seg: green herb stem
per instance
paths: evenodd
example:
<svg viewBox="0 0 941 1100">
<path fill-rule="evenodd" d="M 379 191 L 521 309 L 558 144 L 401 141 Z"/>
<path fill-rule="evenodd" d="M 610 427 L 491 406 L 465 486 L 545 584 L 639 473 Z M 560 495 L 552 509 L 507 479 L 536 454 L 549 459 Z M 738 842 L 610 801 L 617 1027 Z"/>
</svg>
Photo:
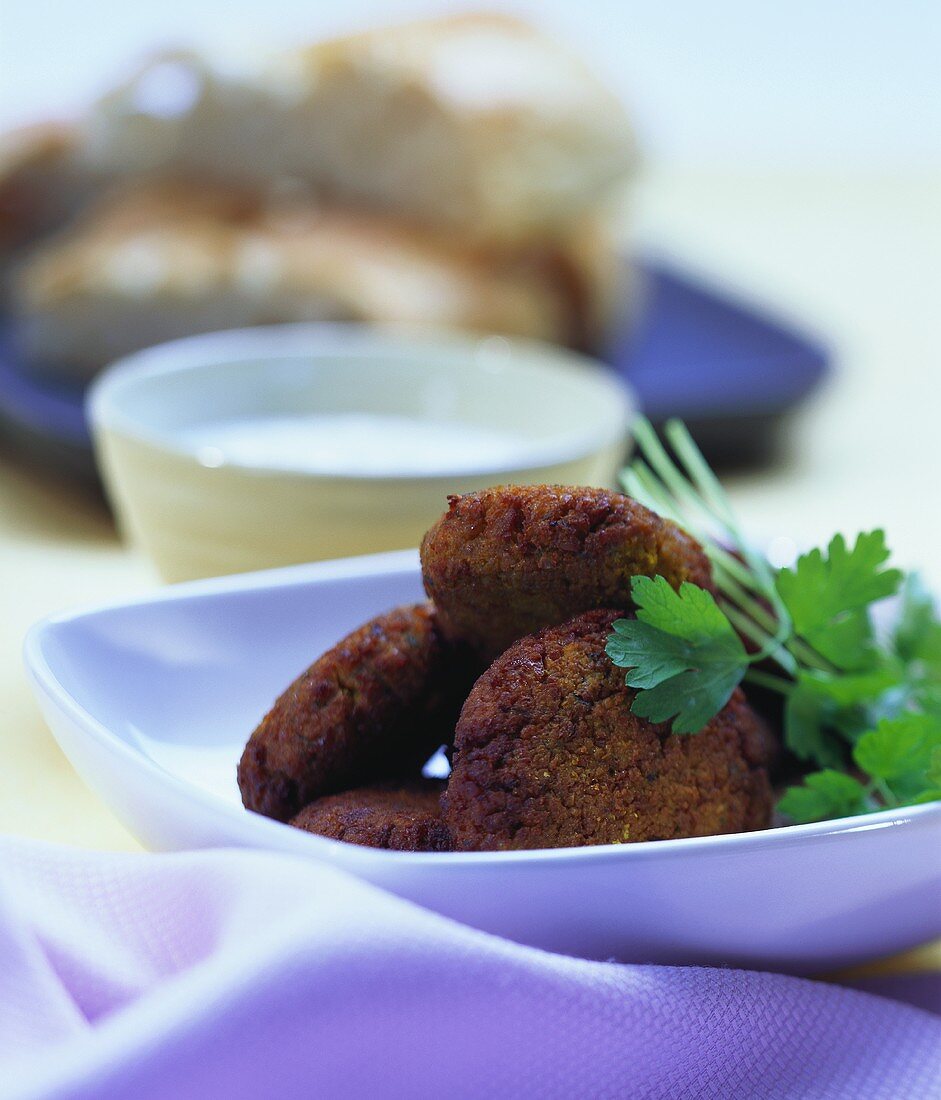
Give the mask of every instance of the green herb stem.
<svg viewBox="0 0 941 1100">
<path fill-rule="evenodd" d="M 734 607 L 739 613 L 735 620 L 735 625 L 760 647 L 759 653 L 754 655 L 754 660 L 759 661 L 769 656 L 775 660 L 787 671 L 793 674 L 797 668 L 786 646 L 790 631 L 789 621 L 777 619 L 757 600 L 752 597 L 733 577 L 726 573 L 722 565 L 717 570 L 717 579 L 720 591 L 725 599 L 723 605 L 727 613 Z"/>
<path fill-rule="evenodd" d="M 653 472 L 642 460 L 636 459 L 622 474 L 621 481 L 625 490 L 636 499 L 648 502 L 653 509 L 666 518 L 682 523 L 684 518 L 670 495 L 664 493 Z"/>
<path fill-rule="evenodd" d="M 877 792 L 885 808 L 894 808 L 899 803 L 885 781 L 880 778 L 873 777 L 867 789 L 870 793 Z"/>
<path fill-rule="evenodd" d="M 717 565 L 716 570 L 718 586 L 722 595 L 737 605 L 770 635 L 775 634 L 779 627 L 779 623 L 763 604 L 757 600 L 730 574 L 726 570 L 724 565 Z"/>
<path fill-rule="evenodd" d="M 717 516 L 730 533 L 737 534 L 737 526 L 734 514 L 727 497 L 718 480 L 709 467 L 685 426 L 681 421 L 673 419 L 667 422 L 664 433 L 680 460 L 686 468 L 694 484 L 702 496 L 708 503 L 713 514 Z"/>
<path fill-rule="evenodd" d="M 786 696 L 794 689 L 794 682 L 756 668 L 750 667 L 746 673 L 744 679 L 749 682 L 772 690 Z"/>
<path fill-rule="evenodd" d="M 704 548 L 714 567 L 757 595 L 768 598 L 769 594 L 766 585 L 759 580 L 750 569 L 746 566 L 734 555 L 718 544 L 707 544 Z M 765 612 L 770 622 L 770 612 Z"/>
<path fill-rule="evenodd" d="M 728 498 L 683 424 L 671 420 L 664 431 L 689 476 L 685 475 L 672 460 L 649 422 L 642 420 L 634 428 L 642 459 L 635 460 L 623 479 L 626 490 L 643 500 L 660 513 L 694 530 L 700 525 L 691 521 L 690 511 L 694 511 L 718 523 L 743 559 L 744 563 L 712 537 L 703 538 L 705 549 L 716 571 L 720 592 L 754 621 L 754 625 L 740 618 L 741 629 L 761 647 L 755 661 L 774 656 L 788 672 L 792 670 L 792 662 L 780 659 L 783 645 L 791 633 L 790 617 L 775 588 L 773 575 L 765 559 L 751 550 L 738 526 Z M 772 606 L 771 613 L 753 596 L 758 596 Z M 756 632 L 755 623 L 767 633 Z"/>
<path fill-rule="evenodd" d="M 788 652 L 798 661 L 817 671 L 832 672 L 834 667 L 803 640 L 789 636 L 791 629 L 789 618 L 783 623 L 765 606 L 751 595 L 740 581 L 748 577 L 750 586 L 758 595 L 765 595 L 764 586 L 758 584 L 741 562 L 722 548 L 707 547 L 707 552 L 714 566 L 720 591 L 725 598 L 736 605 L 766 632 L 769 637 L 760 641 L 752 634 L 748 635 L 760 645 L 772 638 L 777 640 L 779 652 Z M 795 667 L 791 660 L 781 665 L 792 673 Z M 769 652 L 769 656 L 776 658 L 773 652 Z"/>
<path fill-rule="evenodd" d="M 776 664 L 791 676 L 796 676 L 798 669 L 797 662 L 784 646 L 780 645 L 764 631 L 758 627 L 733 604 L 723 600 L 718 605 L 739 632 L 759 647 L 757 652 L 749 655 L 749 662 L 756 662 L 768 658 L 774 660 Z"/>
<path fill-rule="evenodd" d="M 636 427 L 637 440 L 640 448 L 651 468 L 660 478 L 682 507 L 692 507 L 705 511 L 701 501 L 696 495 L 689 482 L 674 465 L 649 422 L 643 420 Z"/>
<path fill-rule="evenodd" d="M 680 420 L 669 420 L 665 427 L 665 435 L 702 496 L 723 524 L 748 565 L 766 588 L 763 593 L 773 605 L 778 621 L 790 623 L 788 613 L 777 593 L 772 569 L 764 556 L 755 552 L 745 538 L 738 524 L 734 510 L 723 488 L 690 435 L 685 425 Z"/>
<path fill-rule="evenodd" d="M 833 665 L 823 657 L 812 647 L 802 639 L 794 637 L 787 644 L 787 648 L 803 666 L 814 671 L 830 674 L 836 671 Z"/>
</svg>

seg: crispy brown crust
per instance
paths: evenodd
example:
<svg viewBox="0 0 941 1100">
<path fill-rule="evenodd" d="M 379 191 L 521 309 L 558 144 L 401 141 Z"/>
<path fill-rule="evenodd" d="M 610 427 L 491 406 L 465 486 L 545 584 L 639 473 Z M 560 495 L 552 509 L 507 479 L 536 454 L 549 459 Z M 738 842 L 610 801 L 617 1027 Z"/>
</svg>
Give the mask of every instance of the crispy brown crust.
<svg viewBox="0 0 941 1100">
<path fill-rule="evenodd" d="M 595 610 L 517 642 L 475 683 L 457 724 L 453 770 L 442 805 L 456 850 L 523 849 L 616 843 L 740 832 L 768 827 L 773 799 L 765 767 L 773 745 L 739 689 L 719 715 L 697 735 L 677 736 L 630 713 L 635 693 L 624 685 L 624 674 L 603 652 L 610 625 L 621 613 Z"/>
<path fill-rule="evenodd" d="M 450 742 L 459 708 L 478 669 L 441 637 L 433 607 L 426 604 L 396 609 L 372 619 L 328 651 L 286 689 L 251 736 L 238 766 L 238 781 L 245 807 L 284 821 L 321 796 L 374 782 L 417 774 L 422 764 L 441 744 Z"/>
<path fill-rule="evenodd" d="M 551 486 L 508 486 L 449 498 L 449 509 L 427 533 L 420 548 L 425 589 L 438 608 L 441 627 L 448 636 L 468 642 L 483 658 L 492 659 L 517 639 L 588 609 L 629 605 L 632 576 L 661 574 L 675 587 L 686 580 L 712 588 L 711 568 L 699 544 L 683 531 L 626 496 L 600 489 Z"/>
<path fill-rule="evenodd" d="M 449 834 L 441 818 L 440 795 L 443 785 L 439 782 L 428 781 L 401 787 L 369 787 L 324 797 L 305 807 L 290 823 L 296 827 L 327 837 L 365 846 L 402 851 L 447 851 L 451 847 Z"/>
</svg>

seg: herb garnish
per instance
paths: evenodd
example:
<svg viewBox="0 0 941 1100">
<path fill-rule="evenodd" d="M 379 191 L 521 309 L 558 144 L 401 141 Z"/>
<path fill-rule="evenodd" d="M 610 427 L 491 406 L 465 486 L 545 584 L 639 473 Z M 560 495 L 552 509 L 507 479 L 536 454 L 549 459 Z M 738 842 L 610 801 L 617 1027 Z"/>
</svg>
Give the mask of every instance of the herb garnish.
<svg viewBox="0 0 941 1100">
<path fill-rule="evenodd" d="M 747 542 L 725 493 L 681 422 L 670 421 L 663 432 L 676 457 L 675 462 L 646 420 L 634 428 L 640 456 L 621 474 L 624 491 L 699 538 L 713 566 L 717 596 L 687 581 L 675 591 L 663 577 L 634 577 L 631 590 L 637 618 L 615 621 L 605 649 L 615 664 L 626 669 L 626 683 L 637 690 L 632 711 L 655 722 L 672 721 L 673 733 L 690 734 L 703 729 L 744 679 L 784 695 L 784 742 L 793 754 L 819 768 L 783 794 L 778 809 L 798 823 L 941 799 L 941 626 L 933 600 L 915 577 L 885 566 L 889 556 L 882 530 L 859 534 L 852 546 L 837 534 L 825 549 L 802 554 L 793 567 L 777 570 Z M 894 631 L 885 639 L 877 634 L 870 613 L 872 605 L 902 590 L 901 609 Z"/>
</svg>

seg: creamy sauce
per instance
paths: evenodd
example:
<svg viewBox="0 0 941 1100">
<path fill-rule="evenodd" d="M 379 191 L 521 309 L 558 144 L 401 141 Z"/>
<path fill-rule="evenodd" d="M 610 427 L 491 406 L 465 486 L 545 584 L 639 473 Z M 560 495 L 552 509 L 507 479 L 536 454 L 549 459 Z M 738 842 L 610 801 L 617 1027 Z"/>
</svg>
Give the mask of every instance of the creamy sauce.
<svg viewBox="0 0 941 1100">
<path fill-rule="evenodd" d="M 229 462 L 310 473 L 360 476 L 383 475 L 416 475 L 468 473 L 524 464 L 531 454 L 532 445 L 514 435 L 461 422 L 449 422 L 369 414 L 340 414 L 287 417 L 259 417 L 200 425 L 185 432 L 186 441 L 196 449 L 200 462 L 210 467 Z"/>
</svg>

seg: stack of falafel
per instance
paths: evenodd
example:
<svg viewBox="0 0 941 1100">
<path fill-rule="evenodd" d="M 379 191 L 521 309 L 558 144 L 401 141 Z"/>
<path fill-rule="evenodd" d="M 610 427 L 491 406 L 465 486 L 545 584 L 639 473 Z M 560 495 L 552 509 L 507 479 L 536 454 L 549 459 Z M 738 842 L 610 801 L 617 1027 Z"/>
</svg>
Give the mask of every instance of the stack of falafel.
<svg viewBox="0 0 941 1100">
<path fill-rule="evenodd" d="M 604 651 L 612 622 L 631 613 L 631 578 L 661 574 L 676 588 L 685 580 L 712 589 L 711 569 L 702 548 L 682 530 L 624 495 L 593 488 L 514 485 L 451 498 L 447 513 L 428 531 L 421 548 L 422 577 L 430 602 L 392 610 L 363 625 L 322 656 L 284 692 L 251 736 L 239 764 L 238 782 L 246 808 L 327 837 L 386 849 L 428 851 L 556 848 L 710 835 L 762 829 L 770 824 L 772 795 L 767 769 L 777 746 L 739 689 L 700 734 L 679 736 L 630 712 L 635 693 Z M 421 778 L 422 765 L 444 745 L 452 763 L 448 782 Z"/>
</svg>

